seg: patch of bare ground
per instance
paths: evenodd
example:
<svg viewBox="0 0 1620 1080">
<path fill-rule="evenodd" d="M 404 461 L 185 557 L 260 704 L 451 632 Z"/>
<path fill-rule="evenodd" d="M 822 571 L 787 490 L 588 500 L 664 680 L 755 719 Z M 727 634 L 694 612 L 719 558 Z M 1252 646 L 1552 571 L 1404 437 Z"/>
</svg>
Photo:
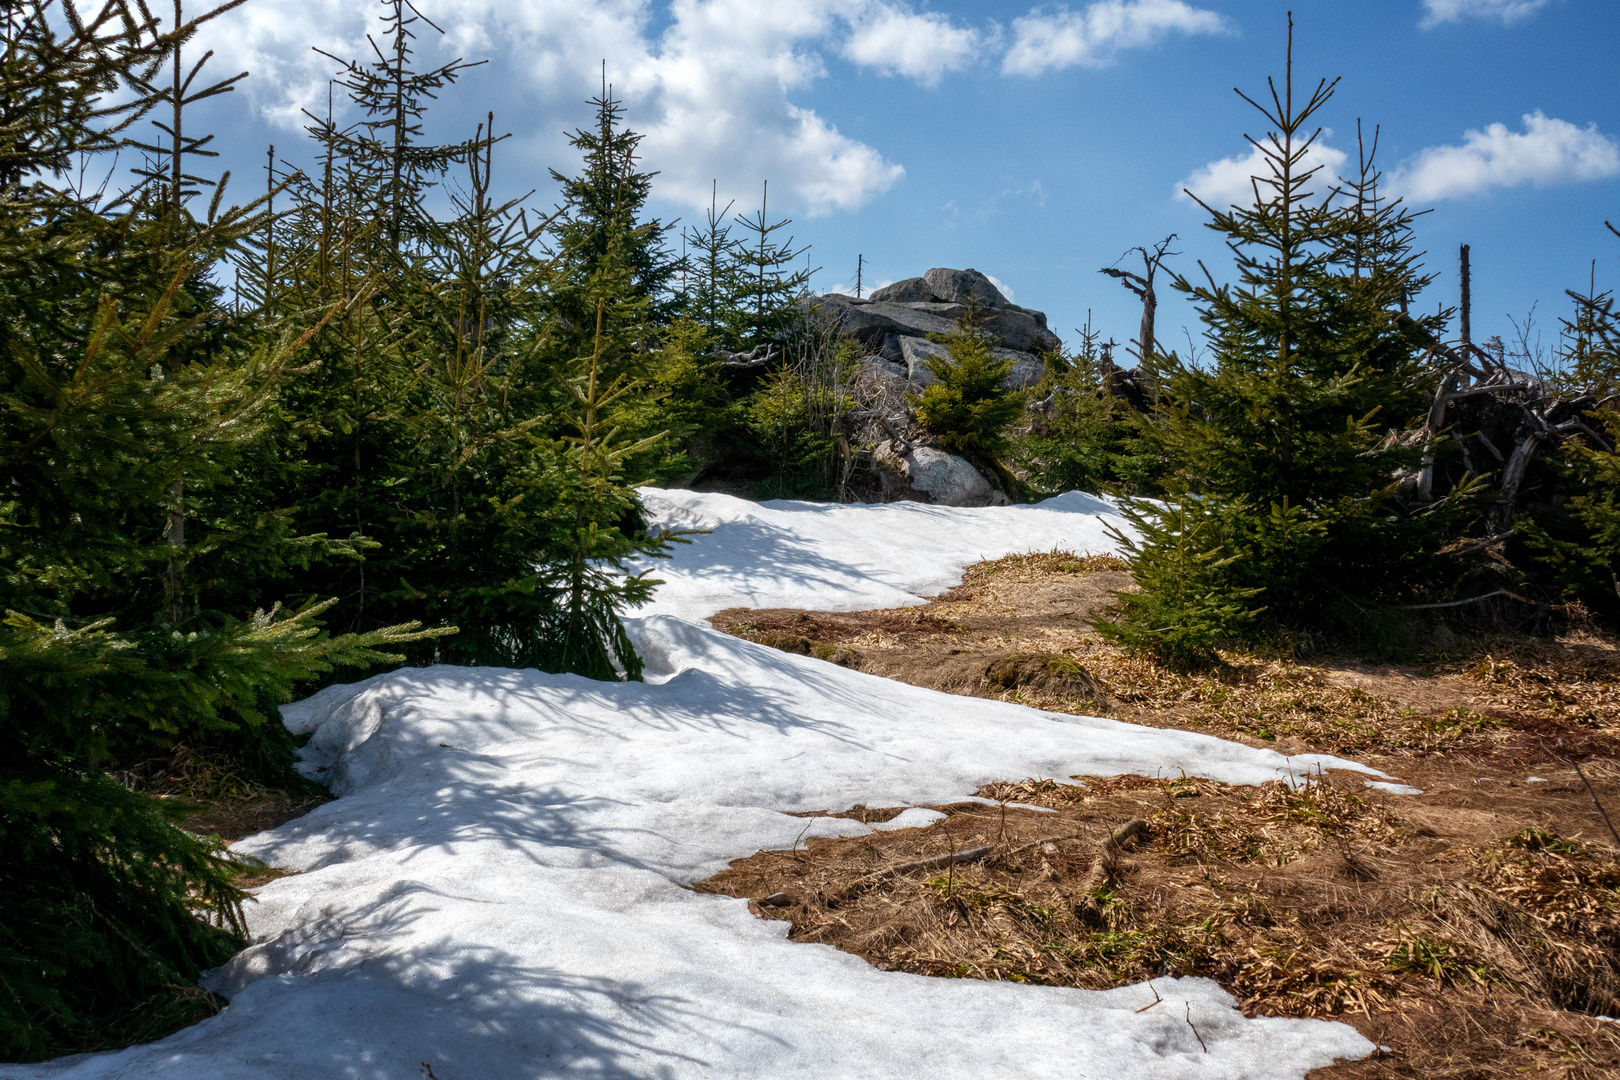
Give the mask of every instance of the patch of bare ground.
<svg viewBox="0 0 1620 1080">
<path fill-rule="evenodd" d="M 186 831 L 205 836 L 216 836 L 226 844 L 272 828 L 305 814 L 332 797 L 315 791 L 300 792 L 258 783 L 248 779 L 226 762 L 182 745 L 175 748 L 168 760 L 153 760 L 119 775 L 126 785 L 160 799 L 175 800 L 188 808 L 179 825 Z M 263 881 L 243 882 L 243 887 L 251 887 Z"/>
<path fill-rule="evenodd" d="M 1410 797 L 1368 789 L 1355 773 L 1319 775 L 1295 790 L 1132 777 L 990 784 L 979 793 L 1004 804 L 954 803 L 936 825 L 754 854 L 697 888 L 752 899 L 760 917 L 790 920 L 792 939 L 834 944 L 886 969 L 1103 989 L 1183 973 L 1217 978 L 1251 1015 L 1316 1016 L 1349 1022 L 1388 1051 L 1312 1073 L 1316 1077 L 1620 1076 L 1620 1024 L 1600 1017 L 1620 1017 L 1620 855 L 1596 804 L 1620 810 L 1620 648 L 1595 633 L 1558 641 L 1504 637 L 1457 643 L 1409 666 L 1227 654 L 1218 672 L 1173 673 L 1102 643 L 1085 624 L 1130 582 L 1118 561 L 1055 553 L 1013 557 L 971 567 L 959 588 L 920 607 L 852 614 L 733 609 L 711 620 L 732 633 L 920 686 L 1159 726 L 1196 730 L 1284 751 L 1352 755 L 1424 790 Z M 876 822 L 892 812 L 856 808 L 843 815 Z"/>
</svg>

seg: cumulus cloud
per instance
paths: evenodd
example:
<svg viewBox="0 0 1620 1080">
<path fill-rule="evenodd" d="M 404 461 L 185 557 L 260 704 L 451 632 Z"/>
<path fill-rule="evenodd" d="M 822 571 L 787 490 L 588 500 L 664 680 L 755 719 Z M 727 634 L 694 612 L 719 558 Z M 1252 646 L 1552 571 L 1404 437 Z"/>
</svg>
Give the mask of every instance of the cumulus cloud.
<svg viewBox="0 0 1620 1080">
<path fill-rule="evenodd" d="M 1524 131 L 1515 133 L 1499 122 L 1464 134 L 1462 144 L 1426 148 L 1393 174 L 1391 186 L 1412 201 L 1422 202 L 1476 194 L 1491 189 L 1531 184 L 1538 186 L 1620 177 L 1620 142 L 1599 132 L 1595 124 L 1582 128 L 1563 120 L 1547 117 L 1539 111 L 1523 116 Z"/>
<path fill-rule="evenodd" d="M 490 74 L 520 88 L 526 110 L 519 141 L 539 142 L 554 157 L 562 131 L 580 121 L 579 101 L 597 86 L 604 57 L 616 94 L 626 101 L 649 168 L 660 170 L 659 195 L 695 206 L 707 206 L 714 177 L 749 203 L 758 197 L 760 180 L 770 179 L 774 206 L 815 214 L 859 207 L 892 186 L 904 171 L 874 147 L 842 134 L 831 120 L 795 102 L 792 97 L 826 74 L 823 52 L 841 55 L 856 65 L 930 85 L 970 63 L 990 38 L 938 14 L 914 11 L 901 0 L 447 0 L 418 0 L 419 9 L 447 32 L 443 39 L 424 27 L 418 43 L 418 62 L 427 67 L 460 56 L 492 59 Z M 217 50 L 221 67 L 254 72 L 244 90 L 266 120 L 291 131 L 303 125 L 301 111 L 324 112 L 333 63 L 309 50 L 312 43 L 341 56 L 370 56 L 365 34 L 377 31 L 377 5 L 369 0 L 255 0 L 211 25 L 202 45 Z"/>
<path fill-rule="evenodd" d="M 1532 14 L 1546 6 L 1551 0 L 1424 0 L 1424 17 L 1420 24 L 1424 28 L 1431 28 L 1440 24 L 1459 21 L 1465 18 L 1499 19 L 1503 24 L 1509 24 Z"/>
<path fill-rule="evenodd" d="M 856 15 L 853 21 L 853 31 L 842 49 L 842 55 L 854 62 L 884 74 L 911 77 L 926 86 L 937 85 L 944 73 L 964 68 L 979 52 L 984 36 L 972 29 L 954 26 L 946 16 L 934 12 L 916 13 L 884 4 L 880 4 Z"/>
<path fill-rule="evenodd" d="M 1523 117 L 1524 131 L 1511 131 L 1501 122 L 1464 133 L 1462 145 L 1444 145 L 1423 149 L 1386 175 L 1386 190 L 1415 204 L 1479 194 L 1494 189 L 1530 185 L 1539 187 L 1620 177 L 1620 141 L 1599 131 L 1595 123 L 1583 128 L 1537 111 Z M 1258 147 L 1247 154 L 1223 159 L 1202 166 L 1177 185 L 1176 195 L 1185 198 L 1185 190 L 1215 208 L 1253 202 L 1252 177 L 1270 177 L 1270 168 Z M 1324 195 L 1344 172 L 1349 155 L 1318 138 L 1306 156 L 1305 167 L 1320 167 L 1313 188 Z"/>
<path fill-rule="evenodd" d="M 1185 199 L 1188 192 L 1204 203 L 1216 209 L 1253 203 L 1255 194 L 1251 177 L 1270 178 L 1273 171 L 1259 147 L 1251 147 L 1249 154 L 1221 159 L 1202 166 L 1176 186 L 1176 196 Z M 1324 196 L 1334 185 L 1348 158 L 1347 154 L 1318 138 L 1307 151 L 1302 167 L 1319 169 L 1309 188 L 1318 196 Z M 1271 190 L 1262 186 L 1260 194 L 1264 199 Z"/>
<path fill-rule="evenodd" d="M 1081 10 L 1037 8 L 1012 23 L 1013 42 L 1003 59 L 1003 73 L 1032 76 L 1073 66 L 1096 67 L 1108 65 L 1121 50 L 1153 45 L 1169 34 L 1223 34 L 1232 31 L 1226 19 L 1212 11 L 1196 8 L 1180 0 L 1098 0 Z"/>
</svg>

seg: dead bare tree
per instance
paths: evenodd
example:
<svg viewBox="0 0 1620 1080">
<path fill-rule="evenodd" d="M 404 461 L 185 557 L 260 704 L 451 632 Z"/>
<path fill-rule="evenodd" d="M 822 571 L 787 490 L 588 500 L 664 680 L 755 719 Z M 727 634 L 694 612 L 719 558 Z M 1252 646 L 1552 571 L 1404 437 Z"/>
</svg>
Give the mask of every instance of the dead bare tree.
<svg viewBox="0 0 1620 1080">
<path fill-rule="evenodd" d="M 1121 260 L 1133 253 L 1140 254 L 1144 268 L 1140 274 L 1114 266 L 1102 268 L 1099 272 L 1115 278 L 1142 301 L 1142 313 L 1138 336 L 1136 340 L 1138 360 L 1144 369 L 1150 368 L 1150 360 L 1156 348 L 1155 325 L 1157 302 L 1154 281 L 1157 272 L 1165 259 L 1181 253 L 1169 250 L 1169 245 L 1177 238 L 1177 234 L 1171 234 L 1151 249 L 1139 246 L 1128 250 L 1121 256 Z"/>
<path fill-rule="evenodd" d="M 1425 449 L 1414 477 L 1417 501 L 1430 504 L 1440 497 L 1436 473 L 1436 450 L 1446 438 L 1458 444 L 1469 474 L 1476 477 L 1495 472 L 1497 495 L 1486 512 L 1487 538 L 1465 550 L 1477 551 L 1512 534 L 1525 477 L 1537 453 L 1554 451 L 1571 438 L 1582 438 L 1594 447 L 1613 452 L 1610 439 L 1587 422 L 1587 412 L 1612 404 L 1614 396 L 1602 397 L 1597 387 L 1562 386 L 1542 373 L 1509 367 L 1503 350 L 1483 347 L 1472 340 L 1469 247 L 1463 244 L 1460 253 L 1459 339 L 1454 346 L 1435 342 L 1428 352 L 1438 383 L 1424 427 L 1417 433 Z M 1454 411 L 1462 402 L 1486 397 L 1496 406 L 1489 417 L 1472 415 L 1468 431 Z M 1482 468 L 1471 452 L 1477 447 L 1487 455 Z"/>
</svg>

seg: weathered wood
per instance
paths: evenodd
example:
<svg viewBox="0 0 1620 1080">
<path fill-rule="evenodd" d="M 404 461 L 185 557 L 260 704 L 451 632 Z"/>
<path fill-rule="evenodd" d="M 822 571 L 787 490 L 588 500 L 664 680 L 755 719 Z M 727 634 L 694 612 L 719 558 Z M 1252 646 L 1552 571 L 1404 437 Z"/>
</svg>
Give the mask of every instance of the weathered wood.
<svg viewBox="0 0 1620 1080">
<path fill-rule="evenodd" d="M 854 897 L 885 880 L 919 871 L 936 869 L 958 864 L 982 860 L 992 853 L 993 845 L 980 847 L 895 865 L 856 880 L 838 891 L 824 895 L 824 900 L 830 906 Z"/>
<path fill-rule="evenodd" d="M 1531 431 L 1522 437 L 1511 452 L 1501 475 L 1501 494 L 1487 516 L 1493 532 L 1503 532 L 1512 526 L 1517 507 L 1518 491 L 1535 451 L 1544 436 L 1538 431 Z"/>
<path fill-rule="evenodd" d="M 1498 596 L 1505 596 L 1526 604 L 1533 604 L 1533 601 L 1505 589 L 1500 589 L 1486 594 L 1462 600 L 1447 602 L 1402 605 L 1406 610 L 1440 609 L 1464 606 L 1483 601 Z"/>
<path fill-rule="evenodd" d="M 1101 908 L 1093 894 L 1106 884 L 1117 870 L 1117 860 L 1128 844 L 1151 836 L 1145 820 L 1132 819 L 1119 827 L 1107 840 L 1077 889 L 1085 898 L 1076 910 L 1076 915 L 1084 922 L 1092 924 L 1100 923 L 1102 916 Z"/>
</svg>

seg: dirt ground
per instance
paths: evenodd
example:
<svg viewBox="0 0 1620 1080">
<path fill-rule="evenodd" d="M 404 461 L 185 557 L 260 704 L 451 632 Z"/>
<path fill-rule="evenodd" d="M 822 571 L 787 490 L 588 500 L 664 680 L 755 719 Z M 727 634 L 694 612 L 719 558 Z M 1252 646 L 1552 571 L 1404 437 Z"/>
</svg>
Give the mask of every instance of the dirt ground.
<svg viewBox="0 0 1620 1080">
<path fill-rule="evenodd" d="M 935 826 L 811 844 L 740 860 L 698 889 L 751 898 L 760 917 L 791 920 L 793 939 L 833 944 L 890 970 L 1102 988 L 1186 973 L 1217 978 L 1251 1015 L 1329 1016 L 1352 1024 L 1387 1051 L 1315 1072 L 1314 1077 L 1620 1076 L 1620 1022 L 1620 977 L 1620 852 L 1597 806 L 1620 812 L 1620 647 L 1591 631 L 1556 640 L 1503 637 L 1461 639 L 1437 623 L 1420 662 L 1405 666 L 1230 654 L 1222 670 L 1193 676 L 1163 669 L 1104 644 L 1086 626 L 1130 580 L 1115 560 L 1056 554 L 1011 557 L 971 568 L 960 587 L 921 607 L 847 614 L 737 609 L 714 616 L 713 625 L 741 636 L 923 687 L 1159 726 L 1196 730 L 1282 751 L 1350 755 L 1423 790 L 1418 796 L 1373 790 L 1351 772 L 1315 777 L 1300 787 L 1233 788 L 1205 781 L 1122 778 L 1063 784 L 1010 777 L 979 792 L 995 802 L 951 804 Z M 897 811 L 827 809 L 877 821 Z"/>
</svg>

